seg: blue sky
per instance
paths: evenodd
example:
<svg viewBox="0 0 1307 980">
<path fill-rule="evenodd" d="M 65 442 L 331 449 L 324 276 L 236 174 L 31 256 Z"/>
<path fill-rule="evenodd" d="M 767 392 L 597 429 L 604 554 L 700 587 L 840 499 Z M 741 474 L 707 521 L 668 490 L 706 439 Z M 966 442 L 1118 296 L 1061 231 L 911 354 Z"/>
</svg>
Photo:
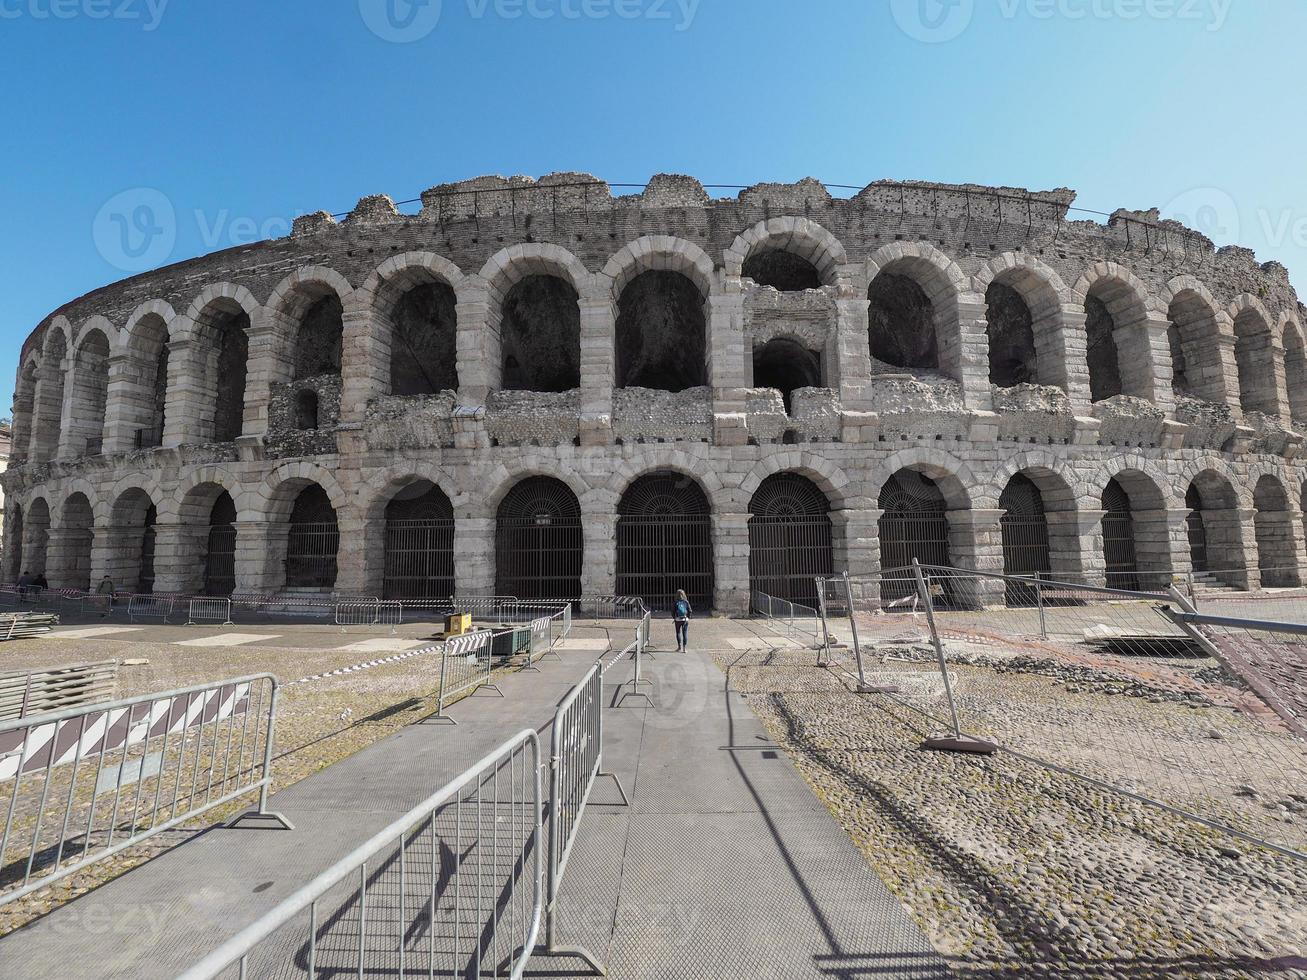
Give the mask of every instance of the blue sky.
<svg viewBox="0 0 1307 980">
<path fill-rule="evenodd" d="M 222 0 L 0 0 L 0 75 L 5 83 L 1 250 L 0 405 L 8 412 L 19 343 L 47 313 L 69 299 L 124 276 L 122 254 L 97 218 L 121 192 L 147 188 L 175 214 L 175 239 L 163 254 L 169 262 L 282 231 L 296 213 L 347 210 L 365 193 L 411 198 L 435 183 L 485 174 L 586 170 L 613 182 L 642 182 L 655 172 L 683 172 L 723 185 L 812 177 L 856 186 L 884 177 L 1077 189 L 1082 208 L 1159 207 L 1189 219 L 1222 244 L 1236 242 L 1287 264 L 1300 290 L 1307 288 L 1307 195 L 1301 65 L 1307 37 L 1307 4 L 1245 0 L 439 0 Z"/>
</svg>

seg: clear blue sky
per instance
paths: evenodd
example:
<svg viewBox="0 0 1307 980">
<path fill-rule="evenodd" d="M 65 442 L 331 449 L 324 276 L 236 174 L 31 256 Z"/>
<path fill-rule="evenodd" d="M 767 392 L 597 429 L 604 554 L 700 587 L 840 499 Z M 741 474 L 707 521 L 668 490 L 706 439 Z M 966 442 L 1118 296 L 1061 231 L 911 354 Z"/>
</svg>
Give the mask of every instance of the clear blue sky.
<svg viewBox="0 0 1307 980">
<path fill-rule="evenodd" d="M 804 177 L 857 185 L 886 177 L 1077 189 L 1080 206 L 1102 210 L 1160 206 L 1190 217 L 1221 244 L 1237 242 L 1288 265 L 1300 290 L 1307 286 L 1307 199 L 1302 64 L 1307 45 L 1307 4 L 1242 0 L 549 0 L 323 0 L 0 0 L 0 69 L 5 85 L 0 250 L 4 343 L 0 345 L 0 413 L 9 411 L 18 345 L 43 316 L 68 299 L 125 275 L 97 246 L 96 219 L 110 198 L 132 188 L 154 188 L 174 207 L 177 233 L 168 262 L 211 251 L 306 211 L 346 211 L 365 193 L 411 198 L 432 184 L 477 175 L 583 170 L 614 182 L 642 181 L 655 172 L 684 172 L 708 182 L 739 184 Z"/>
</svg>

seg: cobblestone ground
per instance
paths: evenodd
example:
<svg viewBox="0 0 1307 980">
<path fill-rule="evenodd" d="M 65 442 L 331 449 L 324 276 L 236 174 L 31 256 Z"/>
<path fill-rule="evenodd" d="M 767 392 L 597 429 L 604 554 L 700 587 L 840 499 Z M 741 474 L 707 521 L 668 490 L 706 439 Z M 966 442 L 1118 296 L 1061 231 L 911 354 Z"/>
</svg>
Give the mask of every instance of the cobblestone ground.
<svg viewBox="0 0 1307 980">
<path fill-rule="evenodd" d="M 962 977 L 1130 978 L 1307 977 L 1307 864 L 1207 829 L 1201 825 L 1006 753 L 986 757 L 921 751 L 920 741 L 939 727 L 911 703 L 855 693 L 841 671 L 815 667 L 811 651 L 716 653 L 734 688 L 741 691 L 868 858 Z M 1129 712 L 1097 712 L 1106 699 L 1098 692 L 1070 691 L 1044 677 L 1008 673 L 1004 675 L 1006 730 L 1019 730 L 1028 711 L 1031 725 L 1048 729 L 1053 701 L 1071 719 L 1102 713 L 1101 730 L 1128 745 L 1130 732 L 1107 732 L 1107 726 L 1184 725 L 1193 707 L 1168 700 L 1116 698 Z"/>
</svg>

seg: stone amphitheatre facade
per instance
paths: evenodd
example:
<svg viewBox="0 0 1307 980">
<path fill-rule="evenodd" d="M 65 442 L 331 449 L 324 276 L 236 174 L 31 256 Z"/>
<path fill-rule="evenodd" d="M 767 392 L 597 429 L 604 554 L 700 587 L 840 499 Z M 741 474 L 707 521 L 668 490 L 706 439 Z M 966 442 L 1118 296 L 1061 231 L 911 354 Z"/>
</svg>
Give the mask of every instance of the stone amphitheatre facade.
<svg viewBox="0 0 1307 980">
<path fill-rule="evenodd" d="M 810 599 L 814 573 L 871 574 L 914 557 L 987 571 L 1037 572 L 1101 583 L 1153 585 L 1196 569 L 1238 588 L 1297 583 L 1304 560 L 1299 452 L 1307 422 L 1304 313 L 1283 269 L 1147 212 L 1118 211 L 1104 222 L 1070 218 L 1073 192 L 882 182 L 836 200 L 816 181 L 758 185 L 716 200 L 693 178 L 661 175 L 630 197 L 585 174 L 532 179 L 486 177 L 427 190 L 419 214 L 401 214 L 387 196 L 366 197 L 341 222 L 322 212 L 297 219 L 289 237 L 223 251 L 124 280 L 68 303 L 35 327 L 22 349 L 14 407 L 14 461 L 6 475 L 5 579 L 44 570 L 52 587 L 87 588 L 108 574 L 119 589 L 210 594 L 303 591 L 382 596 L 642 594 L 659 603 L 681 585 L 703 606 L 743 612 L 751 589 Z"/>
</svg>

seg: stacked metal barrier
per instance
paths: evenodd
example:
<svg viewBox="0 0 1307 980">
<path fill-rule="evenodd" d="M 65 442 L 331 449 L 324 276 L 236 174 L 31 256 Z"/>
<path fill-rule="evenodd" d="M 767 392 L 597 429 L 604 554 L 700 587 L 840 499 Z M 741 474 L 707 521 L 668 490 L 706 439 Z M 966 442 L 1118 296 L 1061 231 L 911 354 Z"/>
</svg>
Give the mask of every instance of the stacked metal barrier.
<svg viewBox="0 0 1307 980">
<path fill-rule="evenodd" d="M 182 974 L 182 980 L 205 980 L 222 976 L 241 977 L 370 975 L 520 978 L 537 940 L 543 908 L 543 855 L 539 741 L 534 731 L 526 730 L 514 736 Z"/>
<path fill-rule="evenodd" d="M 118 661 L 111 660 L 55 667 L 49 669 L 0 673 L 0 720 L 8 720 L 95 703 L 107 699 L 113 692 L 117 679 Z"/>
<path fill-rule="evenodd" d="M 0 798 L 5 814 L 0 863 L 18 885 L 0 894 L 0 906 L 74 873 L 84 867 L 248 794 L 258 792 L 257 815 L 291 826 L 268 808 L 278 684 L 272 675 L 260 674 L 0 722 Z"/>
</svg>

